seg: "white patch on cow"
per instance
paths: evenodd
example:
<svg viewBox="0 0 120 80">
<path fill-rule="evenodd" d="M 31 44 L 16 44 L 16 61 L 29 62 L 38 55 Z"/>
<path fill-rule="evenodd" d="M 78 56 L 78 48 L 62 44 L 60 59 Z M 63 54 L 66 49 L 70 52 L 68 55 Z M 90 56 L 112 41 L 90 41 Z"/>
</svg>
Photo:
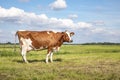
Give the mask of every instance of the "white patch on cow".
<svg viewBox="0 0 120 80">
<path fill-rule="evenodd" d="M 53 47 L 53 51 L 56 52 L 57 51 L 56 47 Z"/>
<path fill-rule="evenodd" d="M 56 50 L 56 47 L 53 47 L 53 50 Z"/>
<path fill-rule="evenodd" d="M 18 30 L 21 31 L 27 31 L 25 30 Z"/>
<path fill-rule="evenodd" d="M 26 58 L 26 52 L 32 49 L 32 43 L 31 39 L 25 39 L 21 37 L 20 39 L 23 44 L 21 45 L 22 51 L 21 52 L 23 59 L 27 64 L 28 62 Z"/>
<path fill-rule="evenodd" d="M 60 47 L 53 47 L 53 51 L 55 52 L 59 51 Z"/>
<path fill-rule="evenodd" d="M 23 58 L 23 59 L 27 64 L 28 62 L 26 58 L 26 55 L 27 49 L 25 45 L 22 45 L 22 49 L 21 54 Z"/>
<path fill-rule="evenodd" d="M 68 32 L 66 32 L 70 40 L 71 40 L 70 33 L 71 32 L 66 31 Z"/>
<path fill-rule="evenodd" d="M 57 50 L 58 52 L 60 49 L 60 47 L 58 47 Z"/>
<path fill-rule="evenodd" d="M 21 38 L 20 40 L 22 41 L 23 45 L 22 46 L 26 47 L 27 51 L 31 50 L 32 48 L 32 42 L 30 38 L 28 39 Z"/>
<path fill-rule="evenodd" d="M 49 30 L 48 32 L 47 30 L 47 34 L 50 34 Z"/>
<path fill-rule="evenodd" d="M 53 33 L 57 33 L 57 31 L 52 31 Z"/>
<path fill-rule="evenodd" d="M 47 49 L 48 47 L 49 46 L 44 46 L 43 49 Z"/>
<path fill-rule="evenodd" d="M 44 49 L 44 47 L 40 47 L 40 49 Z"/>
</svg>

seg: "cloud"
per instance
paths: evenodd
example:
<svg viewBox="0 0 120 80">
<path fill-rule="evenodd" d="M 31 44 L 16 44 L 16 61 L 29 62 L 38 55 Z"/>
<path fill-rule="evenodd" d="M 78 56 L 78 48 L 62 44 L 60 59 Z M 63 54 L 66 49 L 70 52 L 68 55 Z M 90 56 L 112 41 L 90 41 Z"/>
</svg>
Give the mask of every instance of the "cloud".
<svg viewBox="0 0 120 80">
<path fill-rule="evenodd" d="M 77 28 L 84 28 L 82 29 L 86 28 L 90 28 L 89 29 L 93 26 L 92 25 L 91 23 L 83 22 L 78 22 L 76 25 Z"/>
<path fill-rule="evenodd" d="M 12 7 L 9 9 L 5 9 L 1 7 L 0 8 L 0 13 L 1 11 L 0 16 L 0 22 L 5 23 L 3 22 L 15 23 L 19 23 L 20 22 L 20 18 L 24 15 L 24 11 L 20 9 L 13 7 Z"/>
<path fill-rule="evenodd" d="M 9 9 L 7 9 L 0 7 L 0 13 L 1 11 L 0 15 L 1 13 L 0 17 L 18 17 L 25 12 L 24 11 L 24 10 L 19 9 L 14 7 L 12 7 Z"/>
<path fill-rule="evenodd" d="M 61 10 L 66 8 L 67 6 L 66 1 L 64 0 L 56 0 L 56 1 L 50 4 L 49 3 L 49 7 L 53 10 Z"/>
<path fill-rule="evenodd" d="M 93 22 L 92 21 L 93 25 L 101 26 L 105 25 L 105 22 L 102 20 L 97 20 Z"/>
<path fill-rule="evenodd" d="M 93 33 L 101 33 L 106 32 L 108 31 L 104 31 L 106 30 L 102 28 L 94 28 L 90 31 Z"/>
<path fill-rule="evenodd" d="M 0 13 L 1 11 L 0 16 L 0 22 L 4 23 L 8 23 L 17 24 L 26 25 L 32 27 L 34 26 L 35 27 L 47 28 L 45 27 L 49 28 L 47 27 L 52 28 L 63 28 L 68 29 L 66 28 L 72 29 L 87 28 L 91 27 L 92 25 L 92 24 L 84 22 L 79 22 L 75 23 L 73 20 L 65 18 L 64 19 L 60 18 L 57 18 L 53 17 L 49 18 L 46 14 L 43 14 L 37 15 L 34 13 L 25 12 L 24 10 L 18 8 L 12 7 L 9 9 L 7 9 L 0 7 Z"/>
<path fill-rule="evenodd" d="M 70 14 L 69 16 L 68 14 L 68 18 L 73 19 L 78 18 L 78 15 L 74 14 Z"/>
</svg>

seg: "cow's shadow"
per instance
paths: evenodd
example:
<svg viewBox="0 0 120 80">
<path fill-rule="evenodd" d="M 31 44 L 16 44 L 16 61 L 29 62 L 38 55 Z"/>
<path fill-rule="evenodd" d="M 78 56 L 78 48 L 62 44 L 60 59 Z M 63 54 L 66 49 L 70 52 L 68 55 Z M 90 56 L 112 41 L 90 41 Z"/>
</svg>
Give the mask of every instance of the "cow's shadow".
<svg viewBox="0 0 120 80">
<path fill-rule="evenodd" d="M 29 63 L 34 63 L 41 62 L 45 62 L 44 58 L 43 60 L 38 60 L 34 59 L 36 60 L 28 60 Z M 13 60 L 13 62 L 22 63 L 26 63 L 22 60 Z"/>
<path fill-rule="evenodd" d="M 36 59 L 32 60 L 28 60 L 29 63 L 32 63 L 43 62 L 45 63 L 45 59 L 39 60 Z M 54 59 L 53 62 L 62 62 L 62 59 L 60 58 L 56 59 Z M 22 63 L 26 63 L 22 60 L 13 60 L 13 62 Z M 49 61 L 50 63 L 50 60 Z"/>
</svg>

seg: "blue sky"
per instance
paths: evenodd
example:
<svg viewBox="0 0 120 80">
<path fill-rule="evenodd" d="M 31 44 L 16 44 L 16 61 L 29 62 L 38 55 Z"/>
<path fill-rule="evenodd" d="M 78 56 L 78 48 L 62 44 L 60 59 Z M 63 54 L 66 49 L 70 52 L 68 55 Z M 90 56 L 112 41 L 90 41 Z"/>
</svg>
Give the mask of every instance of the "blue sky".
<svg viewBox="0 0 120 80">
<path fill-rule="evenodd" d="M 120 0 L 76 0 L 78 1 L 72 0 L 0 0 L 0 42 L 7 42 L 9 41 L 14 42 L 14 35 L 17 30 L 45 30 L 64 31 L 66 30 L 73 31 L 75 32 L 74 38 L 73 36 L 74 43 L 78 43 L 95 42 L 120 42 Z"/>
</svg>

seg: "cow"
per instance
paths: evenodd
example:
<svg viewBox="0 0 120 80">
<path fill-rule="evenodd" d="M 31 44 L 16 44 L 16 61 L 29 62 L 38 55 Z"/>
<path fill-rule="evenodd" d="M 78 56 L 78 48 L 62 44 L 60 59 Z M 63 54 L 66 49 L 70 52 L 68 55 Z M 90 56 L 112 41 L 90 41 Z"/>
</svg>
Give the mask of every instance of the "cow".
<svg viewBox="0 0 120 80">
<path fill-rule="evenodd" d="M 53 57 L 53 52 L 59 51 L 59 50 L 61 46 L 64 42 L 73 42 L 73 39 L 72 41 L 71 36 L 75 35 L 74 34 L 74 32 L 70 32 L 66 30 L 65 32 L 61 32 L 49 31 L 29 31 L 25 30 L 27 31 L 18 31 L 16 32 L 16 36 L 18 36 L 18 38 L 21 50 L 21 54 L 24 62 L 27 63 L 28 63 L 27 59 L 26 58 L 26 53 L 32 50 L 38 50 L 47 49 L 47 53 L 45 62 L 48 63 L 48 59 L 50 56 L 50 62 L 53 62 L 52 55 Z"/>
</svg>

